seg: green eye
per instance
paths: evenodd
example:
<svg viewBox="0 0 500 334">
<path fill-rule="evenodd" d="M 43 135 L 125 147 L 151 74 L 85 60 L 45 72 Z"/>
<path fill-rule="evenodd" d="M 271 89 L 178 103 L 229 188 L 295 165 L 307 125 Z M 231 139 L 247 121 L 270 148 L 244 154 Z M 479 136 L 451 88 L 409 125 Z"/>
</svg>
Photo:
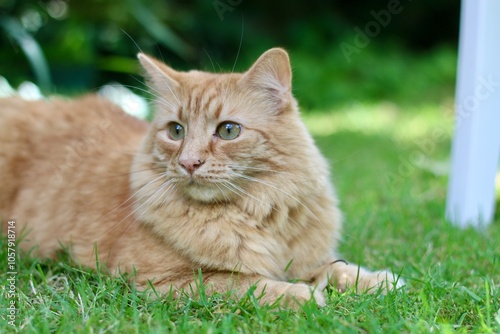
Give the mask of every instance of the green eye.
<svg viewBox="0 0 500 334">
<path fill-rule="evenodd" d="M 180 140 L 184 138 L 185 132 L 183 126 L 175 122 L 171 122 L 173 123 L 168 124 L 167 129 L 167 133 L 170 139 L 176 141 Z"/>
<path fill-rule="evenodd" d="M 224 122 L 218 125 L 216 133 L 221 139 L 228 140 L 232 140 L 238 137 L 241 132 L 241 125 L 236 123 L 230 122 Z"/>
</svg>

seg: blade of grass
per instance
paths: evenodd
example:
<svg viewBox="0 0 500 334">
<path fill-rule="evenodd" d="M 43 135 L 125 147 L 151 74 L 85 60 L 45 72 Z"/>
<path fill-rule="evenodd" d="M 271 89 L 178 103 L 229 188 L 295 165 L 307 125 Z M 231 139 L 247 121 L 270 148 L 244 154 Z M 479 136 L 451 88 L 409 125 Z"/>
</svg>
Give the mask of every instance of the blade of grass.
<svg viewBox="0 0 500 334">
<path fill-rule="evenodd" d="M 21 48 L 29 62 L 34 73 L 37 79 L 38 86 L 44 91 L 48 91 L 52 86 L 52 82 L 48 64 L 42 49 L 34 37 L 27 32 L 26 31 L 18 20 L 9 16 L 5 15 L 0 17 L 0 25 L 10 37 L 14 39 Z"/>
</svg>

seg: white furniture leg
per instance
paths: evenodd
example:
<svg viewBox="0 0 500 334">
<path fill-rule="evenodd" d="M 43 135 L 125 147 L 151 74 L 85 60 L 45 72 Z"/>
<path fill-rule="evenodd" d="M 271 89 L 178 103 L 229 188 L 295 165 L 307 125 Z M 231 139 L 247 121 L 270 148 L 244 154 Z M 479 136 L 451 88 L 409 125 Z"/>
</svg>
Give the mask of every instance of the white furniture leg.
<svg viewBox="0 0 500 334">
<path fill-rule="evenodd" d="M 452 146 L 452 155 L 446 214 L 448 219 L 453 223 L 460 226 L 477 226 L 489 224 L 493 218 L 495 202 L 495 177 L 497 172 L 500 154 L 500 0 L 462 0 L 458 70 L 456 96 L 456 126 Z"/>
</svg>

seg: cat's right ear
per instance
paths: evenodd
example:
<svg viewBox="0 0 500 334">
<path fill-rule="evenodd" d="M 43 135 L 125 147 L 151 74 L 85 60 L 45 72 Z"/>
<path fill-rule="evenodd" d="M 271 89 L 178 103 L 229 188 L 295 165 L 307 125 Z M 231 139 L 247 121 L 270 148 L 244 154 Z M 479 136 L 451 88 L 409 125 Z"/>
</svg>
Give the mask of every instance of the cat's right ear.
<svg viewBox="0 0 500 334">
<path fill-rule="evenodd" d="M 160 61 L 154 58 L 143 53 L 139 53 L 137 56 L 145 73 L 145 77 L 149 85 L 153 88 L 158 92 L 164 94 L 170 92 L 172 94 L 179 85 L 178 79 L 179 73 L 169 67 Z"/>
</svg>

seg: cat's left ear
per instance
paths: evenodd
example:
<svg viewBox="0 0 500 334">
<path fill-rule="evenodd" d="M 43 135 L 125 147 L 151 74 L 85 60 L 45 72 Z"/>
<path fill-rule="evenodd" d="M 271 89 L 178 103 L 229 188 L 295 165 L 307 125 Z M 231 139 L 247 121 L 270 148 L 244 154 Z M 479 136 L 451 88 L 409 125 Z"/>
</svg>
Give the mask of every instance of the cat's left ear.
<svg viewBox="0 0 500 334">
<path fill-rule="evenodd" d="M 139 53 L 137 56 L 142 66 L 145 71 L 145 77 L 149 84 L 155 89 L 159 92 L 163 93 L 174 92 L 179 85 L 178 76 L 179 78 L 179 73 L 174 70 L 160 61 L 152 57 L 142 53 Z"/>
<path fill-rule="evenodd" d="M 291 88 L 291 78 L 292 80 L 290 61 L 287 53 L 284 49 L 278 48 L 274 48 L 267 51 L 262 55 L 259 58 L 243 76 L 239 81 L 245 84 L 248 84 L 258 89 L 263 89 L 272 97 L 281 102 L 285 102 L 290 98 Z"/>
</svg>

